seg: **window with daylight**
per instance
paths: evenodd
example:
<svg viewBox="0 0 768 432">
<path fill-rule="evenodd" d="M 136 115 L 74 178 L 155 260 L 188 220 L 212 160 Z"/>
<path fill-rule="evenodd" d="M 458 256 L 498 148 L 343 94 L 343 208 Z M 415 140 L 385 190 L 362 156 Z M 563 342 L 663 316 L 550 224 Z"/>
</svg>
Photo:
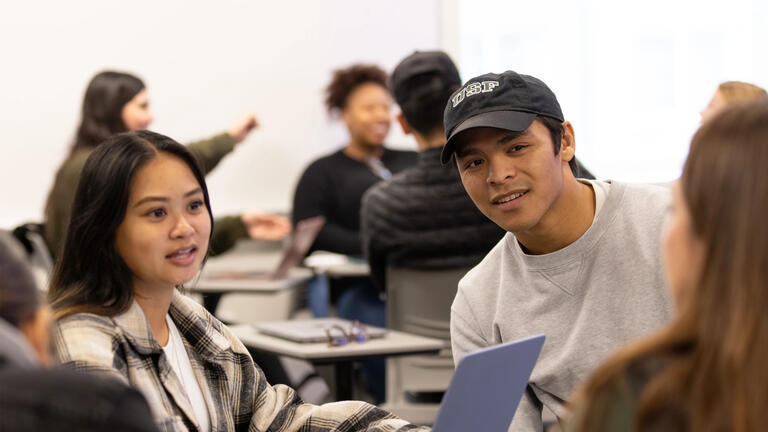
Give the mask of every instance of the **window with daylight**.
<svg viewBox="0 0 768 432">
<path fill-rule="evenodd" d="M 449 6 L 455 11 L 455 46 L 444 47 L 454 55 L 465 80 L 485 72 L 499 72 L 509 69 L 538 77 L 548 84 L 558 97 L 566 119 L 572 122 L 576 131 L 577 157 L 599 178 L 638 182 L 665 182 L 679 177 L 692 135 L 700 123 L 699 112 L 707 105 L 718 84 L 728 80 L 747 81 L 764 87 L 768 86 L 768 3 L 763 0 L 696 0 L 631 2 L 623 0 L 544 0 L 537 2 L 498 0 L 457 0 Z"/>
</svg>

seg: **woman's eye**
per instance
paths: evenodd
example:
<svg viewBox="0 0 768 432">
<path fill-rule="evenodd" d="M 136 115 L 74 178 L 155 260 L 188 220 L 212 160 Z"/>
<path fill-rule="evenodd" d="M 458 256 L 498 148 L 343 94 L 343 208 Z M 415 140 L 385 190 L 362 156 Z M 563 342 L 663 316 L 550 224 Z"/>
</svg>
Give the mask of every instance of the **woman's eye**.
<svg viewBox="0 0 768 432">
<path fill-rule="evenodd" d="M 160 218 L 166 215 L 166 213 L 164 209 L 152 209 L 147 215 L 153 218 Z"/>
<path fill-rule="evenodd" d="M 204 205 L 203 201 L 199 200 L 197 201 L 195 201 L 189 204 L 189 209 L 192 211 L 196 211 L 201 209 L 205 206 Z"/>
</svg>

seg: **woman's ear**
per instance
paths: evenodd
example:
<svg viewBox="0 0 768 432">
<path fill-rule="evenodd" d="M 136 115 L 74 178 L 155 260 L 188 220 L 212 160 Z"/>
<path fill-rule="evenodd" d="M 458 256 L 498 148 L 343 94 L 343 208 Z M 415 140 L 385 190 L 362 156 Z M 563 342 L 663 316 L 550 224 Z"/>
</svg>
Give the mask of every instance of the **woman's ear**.
<svg viewBox="0 0 768 432">
<path fill-rule="evenodd" d="M 53 362 L 50 337 L 52 321 L 52 314 L 49 307 L 43 306 L 38 309 L 33 316 L 19 325 L 19 329 L 32 347 L 37 353 L 41 364 L 45 367 L 51 366 Z"/>
</svg>

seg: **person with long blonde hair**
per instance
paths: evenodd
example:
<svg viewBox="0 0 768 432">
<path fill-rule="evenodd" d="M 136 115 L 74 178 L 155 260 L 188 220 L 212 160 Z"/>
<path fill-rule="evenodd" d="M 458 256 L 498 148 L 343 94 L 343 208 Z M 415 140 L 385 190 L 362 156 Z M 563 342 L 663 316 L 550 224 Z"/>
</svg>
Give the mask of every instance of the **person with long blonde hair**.
<svg viewBox="0 0 768 432">
<path fill-rule="evenodd" d="M 763 431 L 768 430 L 768 257 L 768 226 L 764 221 L 768 203 L 768 100 L 733 105 L 703 124 L 694 137 L 681 179 L 675 187 L 673 214 L 665 234 L 664 249 L 666 276 L 678 309 L 677 317 L 659 333 L 624 349 L 600 367 L 573 399 L 573 417 L 566 431 L 673 431 Z"/>
</svg>

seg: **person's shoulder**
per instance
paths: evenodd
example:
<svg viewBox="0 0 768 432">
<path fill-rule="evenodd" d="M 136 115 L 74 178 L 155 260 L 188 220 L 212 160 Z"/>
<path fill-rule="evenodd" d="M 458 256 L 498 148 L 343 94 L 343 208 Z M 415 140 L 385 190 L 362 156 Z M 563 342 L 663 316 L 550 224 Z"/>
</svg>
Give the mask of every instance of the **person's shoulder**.
<svg viewBox="0 0 768 432">
<path fill-rule="evenodd" d="M 622 205 L 633 208 L 641 208 L 647 211 L 656 213 L 661 212 L 665 213 L 672 199 L 672 194 L 671 185 L 667 184 L 640 184 L 626 183 L 611 181 L 611 193 L 615 189 L 623 192 L 623 196 Z"/>
<path fill-rule="evenodd" d="M 87 148 L 89 149 L 82 148 L 75 151 L 64 160 L 58 171 L 60 176 L 70 176 L 75 175 L 79 177 L 86 162 L 93 151 L 93 149 Z"/>
<path fill-rule="evenodd" d="M 113 334 L 118 331 L 118 327 L 115 323 L 112 318 L 94 313 L 78 313 L 66 316 L 57 320 L 56 324 L 59 329 L 66 332 L 89 331 L 98 331 L 107 334 Z"/>
<path fill-rule="evenodd" d="M 637 195 L 661 197 L 663 198 L 667 198 L 671 196 L 673 184 L 671 183 L 627 183 L 614 181 L 610 181 L 611 185 L 622 185 L 628 193 Z"/>
<path fill-rule="evenodd" d="M 413 151 L 409 150 L 403 150 L 387 148 L 385 147 L 381 158 L 385 161 L 402 161 L 411 162 L 415 163 L 418 158 L 418 152 Z"/>
<path fill-rule="evenodd" d="M 396 174 L 388 179 L 380 181 L 369 188 L 364 195 L 364 200 L 370 200 L 384 205 L 391 204 L 391 196 L 398 191 L 408 187 L 409 183 L 409 179 L 408 177 L 413 168 L 411 168 Z"/>
<path fill-rule="evenodd" d="M 113 349 L 122 334 L 119 327 L 115 323 L 112 318 L 91 313 L 78 313 L 59 319 L 54 325 L 53 338 L 56 345 L 56 353 L 62 363 L 73 362 L 90 362 L 101 364 L 111 365 L 114 354 Z"/>
<path fill-rule="evenodd" d="M 342 150 L 339 150 L 319 157 L 310 162 L 306 167 L 304 171 L 304 176 L 311 175 L 321 175 L 327 173 L 332 173 L 347 161 L 348 157 L 343 154 Z"/>
<path fill-rule="evenodd" d="M 341 162 L 351 160 L 346 154 L 345 156 L 343 149 L 339 149 L 333 152 L 317 157 L 309 166 L 325 166 L 337 164 Z"/>
<path fill-rule="evenodd" d="M 403 179 L 400 173 L 389 179 L 378 182 L 369 188 L 364 194 L 361 203 L 361 225 L 365 227 L 366 235 L 370 234 L 374 231 L 389 231 L 392 227 L 392 217 L 401 213 L 398 199 L 395 197 L 400 194 L 396 192 L 403 187 L 402 183 Z M 376 236 L 381 240 L 382 236 L 378 233 Z"/>
</svg>

